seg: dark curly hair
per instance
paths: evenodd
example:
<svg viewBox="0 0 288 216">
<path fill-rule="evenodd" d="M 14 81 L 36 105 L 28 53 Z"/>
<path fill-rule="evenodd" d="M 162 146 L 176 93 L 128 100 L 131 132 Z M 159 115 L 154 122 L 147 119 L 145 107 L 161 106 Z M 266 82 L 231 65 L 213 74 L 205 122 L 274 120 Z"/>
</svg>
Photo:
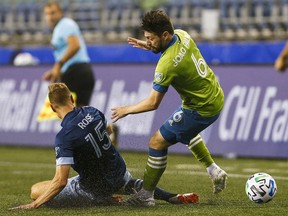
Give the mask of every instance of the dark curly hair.
<svg viewBox="0 0 288 216">
<path fill-rule="evenodd" d="M 172 36 L 174 33 L 174 29 L 169 17 L 164 11 L 160 10 L 154 10 L 147 12 L 142 19 L 142 21 L 141 28 L 145 31 L 149 32 L 154 33 L 158 36 L 160 36 L 166 31 L 170 33 Z"/>
</svg>

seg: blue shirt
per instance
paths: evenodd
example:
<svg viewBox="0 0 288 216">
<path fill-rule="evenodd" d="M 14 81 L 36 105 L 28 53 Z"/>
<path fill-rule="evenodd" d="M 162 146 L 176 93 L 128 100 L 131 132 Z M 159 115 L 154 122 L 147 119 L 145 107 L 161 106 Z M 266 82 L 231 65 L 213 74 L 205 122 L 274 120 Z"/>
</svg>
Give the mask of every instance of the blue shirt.
<svg viewBox="0 0 288 216">
<path fill-rule="evenodd" d="M 124 160 L 111 143 L 106 127 L 106 120 L 103 113 L 93 107 L 86 106 L 81 108 L 75 108 L 65 116 L 61 124 L 62 128 L 56 136 L 55 143 L 56 161 L 56 165 L 61 165 L 70 164 L 75 171 L 79 173 L 81 186 L 91 192 L 97 194 L 110 194 L 114 193 L 122 187 L 125 183 L 123 177 L 126 172 L 126 166 Z"/>
<path fill-rule="evenodd" d="M 88 55 L 86 46 L 80 30 L 79 27 L 75 21 L 69 18 L 63 17 L 56 25 L 53 31 L 51 43 L 53 45 L 54 49 L 54 56 L 56 61 L 60 61 L 67 49 L 67 38 L 70 36 L 77 36 L 80 43 L 80 48 L 76 54 L 71 58 L 62 66 L 61 71 L 64 72 L 67 70 L 70 65 L 77 63 L 86 63 L 90 62 L 89 56 Z"/>
</svg>

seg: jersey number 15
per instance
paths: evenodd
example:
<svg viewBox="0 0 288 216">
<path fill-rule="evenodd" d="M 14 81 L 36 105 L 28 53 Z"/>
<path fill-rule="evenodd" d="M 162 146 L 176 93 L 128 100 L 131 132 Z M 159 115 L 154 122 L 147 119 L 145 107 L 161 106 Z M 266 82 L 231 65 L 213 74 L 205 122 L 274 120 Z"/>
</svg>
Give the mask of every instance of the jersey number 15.
<svg viewBox="0 0 288 216">
<path fill-rule="evenodd" d="M 91 143 L 95 151 L 97 157 L 99 158 L 102 156 L 102 152 L 100 148 L 101 146 L 103 150 L 108 150 L 112 144 L 111 143 L 108 132 L 105 129 L 104 125 L 102 121 L 100 121 L 96 127 L 94 129 L 95 133 L 88 133 L 85 138 L 86 141 Z"/>
</svg>

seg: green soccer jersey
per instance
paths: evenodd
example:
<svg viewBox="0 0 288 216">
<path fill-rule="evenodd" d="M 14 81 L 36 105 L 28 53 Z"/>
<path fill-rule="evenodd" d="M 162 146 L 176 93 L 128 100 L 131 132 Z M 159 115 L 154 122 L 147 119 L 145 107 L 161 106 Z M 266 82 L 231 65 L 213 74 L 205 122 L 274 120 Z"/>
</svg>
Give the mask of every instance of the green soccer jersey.
<svg viewBox="0 0 288 216">
<path fill-rule="evenodd" d="M 182 100 L 182 107 L 186 109 L 198 111 L 196 112 L 205 117 L 210 117 L 219 113 L 224 105 L 224 94 L 219 84 L 215 75 L 206 63 L 195 43 L 187 32 L 180 30 L 175 30 L 174 33 L 173 39 L 162 54 L 155 71 L 154 82 L 154 90 L 161 92 L 167 92 L 169 85 L 173 86 L 180 96 Z"/>
</svg>

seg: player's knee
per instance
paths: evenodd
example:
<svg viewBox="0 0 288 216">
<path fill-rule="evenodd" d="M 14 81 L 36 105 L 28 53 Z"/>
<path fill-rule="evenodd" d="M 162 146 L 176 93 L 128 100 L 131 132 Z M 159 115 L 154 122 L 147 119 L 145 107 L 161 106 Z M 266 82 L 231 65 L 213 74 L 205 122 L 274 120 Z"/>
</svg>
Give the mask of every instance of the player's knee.
<svg viewBox="0 0 288 216">
<path fill-rule="evenodd" d="M 43 193 L 43 188 L 41 186 L 44 184 L 40 183 L 35 183 L 33 186 L 32 184 L 31 191 L 30 195 L 31 199 L 35 200 L 39 197 L 41 193 L 41 188 Z"/>
<path fill-rule="evenodd" d="M 38 198 L 39 194 L 36 184 L 34 184 L 33 186 L 32 184 L 31 191 L 30 195 L 31 199 L 36 200 Z"/>
<path fill-rule="evenodd" d="M 169 143 L 167 143 L 161 135 L 160 132 L 156 132 L 150 139 L 149 143 L 149 147 L 154 149 L 157 150 L 161 150 L 165 149 L 169 147 Z"/>
<path fill-rule="evenodd" d="M 159 143 L 152 139 L 150 139 L 149 146 L 149 147 L 154 149 L 157 150 L 161 149 L 161 147 Z"/>
</svg>

